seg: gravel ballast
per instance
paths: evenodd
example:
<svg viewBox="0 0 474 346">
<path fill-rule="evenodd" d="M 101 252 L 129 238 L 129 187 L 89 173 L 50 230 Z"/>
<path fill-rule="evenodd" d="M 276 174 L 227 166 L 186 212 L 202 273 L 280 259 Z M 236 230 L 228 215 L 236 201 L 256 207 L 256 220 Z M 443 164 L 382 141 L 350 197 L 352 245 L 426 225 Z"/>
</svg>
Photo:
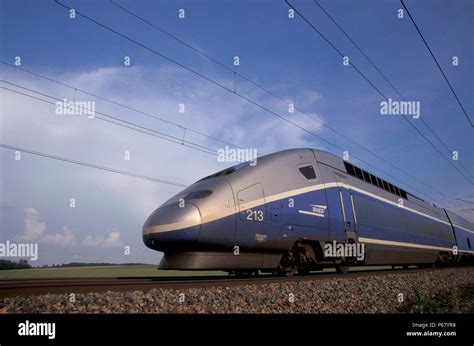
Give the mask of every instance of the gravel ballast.
<svg viewBox="0 0 474 346">
<path fill-rule="evenodd" d="M 434 270 L 410 273 L 376 274 L 351 278 L 339 277 L 301 281 L 238 286 L 177 289 L 153 289 L 142 291 L 65 294 L 49 294 L 37 296 L 6 298 L 0 300 L 0 312 L 7 313 L 396 313 L 402 311 L 407 311 L 406 307 L 416 302 L 417 296 L 430 297 L 454 290 L 462 286 L 474 283 L 474 268 L 466 267 L 441 270 Z"/>
</svg>

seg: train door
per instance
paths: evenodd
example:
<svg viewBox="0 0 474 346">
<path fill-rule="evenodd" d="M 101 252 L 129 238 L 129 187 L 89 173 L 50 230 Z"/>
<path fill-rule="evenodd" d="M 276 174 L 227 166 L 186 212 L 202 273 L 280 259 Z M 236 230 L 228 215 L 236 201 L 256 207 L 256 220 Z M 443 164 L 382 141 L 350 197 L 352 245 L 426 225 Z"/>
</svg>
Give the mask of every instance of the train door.
<svg viewBox="0 0 474 346">
<path fill-rule="evenodd" d="M 236 232 L 236 241 L 239 246 L 252 246 L 257 241 L 259 241 L 267 236 L 265 232 L 265 224 L 268 220 L 267 208 L 263 188 L 259 182 L 237 192 L 237 197 L 239 216 L 237 224 L 238 224 Z"/>
<path fill-rule="evenodd" d="M 355 235 L 357 230 L 357 224 L 355 212 L 354 202 L 354 198 L 349 188 L 348 182 L 346 177 L 338 174 L 336 174 L 336 179 L 338 182 L 338 189 L 337 193 L 339 201 L 339 206 L 341 211 L 342 221 L 342 227 L 341 232 L 344 232 L 338 237 L 346 240 L 351 239 L 355 239 Z"/>
<path fill-rule="evenodd" d="M 327 197 L 324 189 L 315 189 L 315 190 L 301 194 L 293 198 L 294 204 L 293 209 L 298 212 L 292 214 L 293 218 L 287 217 L 287 221 L 296 225 L 305 227 L 299 231 L 304 234 L 310 230 L 308 234 L 319 238 L 328 236 L 327 230 L 329 225 L 327 209 Z M 296 165 L 295 169 L 296 173 L 295 182 L 299 187 L 308 187 L 320 185 L 323 181 L 317 163 L 313 162 L 308 162 Z"/>
</svg>

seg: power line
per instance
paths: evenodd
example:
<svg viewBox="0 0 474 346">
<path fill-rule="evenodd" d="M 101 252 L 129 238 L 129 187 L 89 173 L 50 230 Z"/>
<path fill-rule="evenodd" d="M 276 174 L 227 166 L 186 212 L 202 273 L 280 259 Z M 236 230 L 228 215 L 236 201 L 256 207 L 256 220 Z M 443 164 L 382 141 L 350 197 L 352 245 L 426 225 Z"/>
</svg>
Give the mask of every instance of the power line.
<svg viewBox="0 0 474 346">
<path fill-rule="evenodd" d="M 233 74 L 233 76 L 237 76 L 248 82 L 284 103 L 288 106 L 292 103 L 256 82 L 236 71 L 230 68 L 220 61 L 169 32 L 154 24 L 148 20 L 142 17 L 123 6 L 118 4 L 112 0 L 108 0 L 115 6 L 126 13 L 150 26 L 174 40 L 187 47 Z M 352 143 L 358 147 L 392 167 L 398 170 L 407 176 L 418 182 L 431 190 L 436 190 L 433 188 L 392 163 L 359 143 L 333 128 L 322 121 L 294 105 L 294 109 L 317 122 L 324 127 Z M 440 191 L 439 194 L 443 195 Z"/>
<path fill-rule="evenodd" d="M 151 177 L 128 172 L 107 167 L 85 162 L 58 156 L 32 150 L 9 145 L 5 144 L 0 144 L 0 147 L 17 151 L 24 152 L 34 155 L 52 159 L 88 167 L 110 172 L 133 177 L 165 184 L 172 185 L 180 187 L 186 187 L 187 185 L 167 180 L 159 179 Z"/>
<path fill-rule="evenodd" d="M 126 128 L 158 138 L 196 150 L 216 157 L 216 151 L 211 148 L 204 146 L 198 144 L 184 139 L 173 136 L 127 121 L 124 120 L 99 111 L 94 112 L 101 115 L 114 120 L 106 119 L 96 115 L 93 117 L 102 121 Z M 62 102 L 63 100 L 53 96 L 10 82 L 0 79 L 1 82 L 12 85 L 25 90 Z M 4 87 L 0 87 L 2 89 L 6 90 L 53 105 L 56 104 L 46 100 L 14 90 Z M 223 156 L 229 159 L 235 159 L 225 154 Z M 243 161 L 235 160 L 239 163 Z"/>
<path fill-rule="evenodd" d="M 323 138 L 318 136 L 305 128 L 297 124 L 253 100 L 248 98 L 247 97 L 236 92 L 224 85 L 204 75 L 157 51 L 144 45 L 141 43 L 129 37 L 124 35 L 119 32 L 92 18 L 76 10 L 75 9 L 75 13 L 102 27 L 139 46 L 161 57 L 170 62 L 171 62 L 204 79 L 215 85 L 220 87 L 227 91 L 232 93 L 262 109 L 299 128 L 303 131 L 318 138 L 323 141 L 330 145 L 332 144 Z M 57 0 L 55 0 L 56 3 L 70 10 L 71 8 L 61 3 Z"/>
<path fill-rule="evenodd" d="M 319 0 L 314 0 L 315 3 L 325 14 L 337 27 L 345 36 L 357 49 L 374 68 L 400 97 L 402 100 L 407 101 L 405 97 L 401 93 L 372 60 L 368 56 L 362 49 L 350 36 L 336 21 L 324 8 L 318 1 Z M 421 116 L 420 120 L 434 136 L 444 147 L 452 155 L 452 150 L 447 146 L 430 126 L 426 123 Z M 459 165 L 464 168 L 464 169 L 472 178 L 473 176 L 469 171 L 462 163 L 461 161 L 458 161 Z"/>
<path fill-rule="evenodd" d="M 167 140 L 174 143 L 179 144 L 185 144 L 178 141 L 175 141 L 138 129 L 119 123 L 106 119 L 100 117 L 96 115 L 94 118 L 123 127 L 152 136 Z M 56 104 L 40 98 L 30 95 L 14 90 L 4 87 L 0 87 L 0 89 L 8 90 L 9 91 L 34 99 L 53 105 Z M 60 100 L 60 99 L 28 88 L 20 86 L 16 84 L 0 80 L 0 82 L 7 83 L 18 87 L 56 100 Z M 414 188 L 404 183 L 408 186 L 414 190 L 418 191 L 421 194 L 436 201 L 440 201 L 433 198 Z M 209 154 L 214 155 L 212 152 L 208 152 L 198 148 L 192 146 L 186 145 L 189 147 Z M 123 120 L 96 111 L 96 113 L 121 121 Z M 380 170 L 370 164 L 359 159 L 360 160 L 375 169 Z M 130 124 L 141 127 L 141 126 L 132 123 L 128 123 Z M 390 176 L 393 178 L 398 181 L 399 181 L 396 177 Z M 153 131 L 148 129 L 146 130 Z"/>
<path fill-rule="evenodd" d="M 403 1 L 404 0 L 401 0 L 401 3 L 408 15 L 415 28 L 429 52 L 434 61 L 435 61 L 436 65 L 441 73 L 448 86 L 455 98 L 457 102 L 462 110 L 463 113 L 470 124 L 471 127 L 474 127 L 474 124 L 469 117 L 461 102 L 444 72 L 433 53 L 424 37 L 413 18 L 408 9 L 405 5 Z"/>
<path fill-rule="evenodd" d="M 123 120 L 107 114 L 101 112 L 95 111 L 95 113 L 100 114 L 108 118 L 113 119 L 120 122 L 115 122 L 111 120 L 108 120 L 99 116 L 95 115 L 94 118 L 126 128 L 142 133 L 158 138 L 177 144 L 183 145 L 192 149 L 200 151 L 207 154 L 215 156 L 216 152 L 212 149 L 189 141 L 185 141 L 182 139 L 153 130 L 134 123 Z M 59 101 L 63 101 L 58 98 L 32 89 L 21 86 L 17 84 L 2 80 L 0 82 L 16 86 L 16 87 Z M 38 100 L 48 104 L 55 105 L 55 103 L 36 97 L 14 90 L 4 87 L 0 87 L 2 89 L 17 93 L 18 94 Z"/>
<path fill-rule="evenodd" d="M 444 159 L 460 174 L 466 179 L 469 183 L 474 185 L 474 183 L 447 158 L 443 154 L 423 133 L 404 116 L 402 114 L 402 117 L 411 127 L 417 131 L 419 135 L 423 137 L 443 159 Z M 287 0 L 285 0 L 289 7 L 290 7 L 316 32 L 342 57 L 346 56 L 330 41 L 299 11 Z M 384 99 L 389 100 L 352 62 L 350 64 L 358 74 L 372 86 Z"/>
<path fill-rule="evenodd" d="M 110 103 L 121 107 L 157 120 L 177 127 L 183 130 L 183 132 L 191 132 L 202 136 L 237 148 L 242 148 L 237 145 L 204 133 L 181 125 L 160 117 L 126 105 L 120 103 L 91 92 L 87 91 L 65 83 L 61 82 L 50 77 L 45 76 L 27 69 L 2 61 L 0 63 L 12 68 L 14 68 L 35 76 L 49 81 L 68 88 L 74 90 Z"/>
<path fill-rule="evenodd" d="M 359 46 L 347 33 L 334 19 L 319 3 L 317 0 L 314 0 L 315 3 L 325 14 L 338 28 L 345 36 L 359 51 L 366 59 L 377 71 L 394 90 L 398 91 L 395 87 L 375 64 L 366 54 Z M 318 29 L 318 34 L 322 35 L 319 31 Z M 339 50 L 335 49 L 341 54 L 342 54 Z M 335 47 L 331 44 L 331 46 Z M 329 42 L 328 39 L 327 42 Z"/>
<path fill-rule="evenodd" d="M 469 183 L 473 184 L 473 182 L 448 159 L 443 155 L 440 151 L 423 133 L 404 116 L 401 117 L 425 139 L 442 158 L 443 158 L 463 176 Z M 328 39 L 301 13 L 287 0 L 284 1 L 316 32 L 342 57 L 346 56 Z M 357 73 L 371 85 L 384 99 L 389 100 L 353 63 L 349 64 L 355 69 Z M 381 73 L 381 72 L 372 61 L 373 66 Z M 389 82 L 389 83 L 393 88 L 393 84 Z M 404 97 L 400 95 L 402 98 Z M 370 59 L 367 60 L 371 61 Z"/>
<path fill-rule="evenodd" d="M 240 76 L 237 72 L 231 69 L 221 62 L 195 47 L 167 31 L 157 26 L 144 18 L 139 16 L 133 12 L 123 6 L 118 4 L 112 0 L 109 0 L 110 3 L 128 14 L 136 18 L 166 35 L 174 40 L 191 49 L 197 53 L 203 56 L 217 64 L 223 68 L 227 70 Z"/>
<path fill-rule="evenodd" d="M 170 62 L 173 63 L 182 68 L 235 95 L 241 98 L 275 116 L 287 122 L 314 137 L 317 138 L 325 143 L 338 149 L 344 151 L 344 149 L 332 143 L 283 116 L 273 111 L 259 103 L 210 78 L 175 60 L 131 38 L 84 14 L 75 9 L 75 13 L 97 25 L 139 46 L 152 53 L 157 55 Z M 351 155 L 355 158 L 369 166 L 400 182 L 411 189 L 417 191 L 427 197 L 436 200 L 432 197 L 430 197 L 417 189 L 405 183 L 392 175 L 387 173 L 355 155 Z M 55 3 L 69 10 L 72 9 L 71 8 L 57 0 L 55 0 Z"/>
<path fill-rule="evenodd" d="M 123 120 L 109 115 L 101 112 L 96 111 L 96 113 L 100 114 L 106 117 L 113 119 L 150 131 L 158 133 L 158 135 L 151 133 L 129 126 L 106 119 L 96 115 L 94 118 L 123 127 L 152 136 L 166 140 L 176 144 L 181 144 L 186 146 L 192 149 L 198 150 L 208 154 L 215 155 L 215 153 L 211 151 L 207 151 L 200 148 L 195 147 L 196 144 L 191 142 L 187 142 L 193 144 L 191 145 L 186 144 L 179 139 L 175 137 L 164 134 L 158 132 L 136 124 L 129 122 Z M 16 86 L 17 87 L 43 96 L 59 101 L 63 101 L 58 98 L 35 90 L 21 86 L 17 84 L 2 80 L 0 82 Z M 55 105 L 55 103 L 30 95 L 14 90 L 4 87 L 0 87 L 0 89 L 6 90 L 34 99 L 53 105 Z M 431 198 L 433 197 L 428 196 L 422 192 L 410 186 L 405 183 L 404 184 L 417 191 L 421 194 L 427 197 Z M 175 139 L 175 140 L 160 136 L 161 135 L 168 136 Z M 378 170 L 376 167 L 368 163 L 365 164 L 369 165 Z M 392 176 L 395 180 L 399 181 L 397 178 Z"/>
<path fill-rule="evenodd" d="M 324 39 L 340 56 L 344 58 L 345 56 L 330 40 L 326 38 L 326 36 L 321 33 L 318 28 L 313 25 L 306 17 L 301 14 L 299 10 L 298 10 L 287 0 L 285 0 L 288 6 L 292 8 L 306 23 L 308 25 Z M 350 67 L 351 65 L 363 79 L 376 90 L 378 94 L 382 96 L 384 99 L 388 99 L 387 98 L 363 73 L 352 63 L 350 63 Z"/>
</svg>

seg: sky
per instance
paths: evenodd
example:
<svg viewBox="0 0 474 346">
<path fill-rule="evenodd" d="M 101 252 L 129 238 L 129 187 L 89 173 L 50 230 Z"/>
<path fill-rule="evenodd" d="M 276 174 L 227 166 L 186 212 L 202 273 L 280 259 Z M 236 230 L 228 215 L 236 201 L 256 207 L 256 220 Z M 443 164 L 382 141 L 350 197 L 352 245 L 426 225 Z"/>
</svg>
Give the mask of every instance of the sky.
<svg viewBox="0 0 474 346">
<path fill-rule="evenodd" d="M 257 149 L 260 155 L 290 148 L 307 147 L 327 150 L 341 157 L 343 148 L 350 153 L 351 162 L 423 198 L 452 209 L 471 219 L 474 200 L 474 133 L 408 16 L 397 18 L 401 3 L 395 0 L 319 0 L 320 4 L 351 37 L 407 100 L 420 102 L 421 117 L 448 148 L 444 147 L 419 119 L 410 121 L 438 148 L 438 153 L 401 116 L 380 114 L 380 102 L 384 100 L 351 66 L 344 66 L 338 53 L 299 17 L 289 18 L 289 6 L 283 1 L 218 1 L 214 0 L 170 1 L 114 1 L 221 63 L 226 69 L 121 10 L 108 1 L 64 0 L 64 4 L 136 41 L 137 45 L 78 15 L 71 20 L 68 10 L 52 1 L 0 0 L 0 61 L 11 65 L 0 64 L 1 143 L 186 185 L 233 164 L 218 161 L 217 156 L 113 124 L 84 116 L 55 114 L 55 106 L 11 91 L 17 91 L 52 102 L 57 102 L 8 82 L 61 99 L 95 102 L 96 111 L 181 139 L 216 150 L 226 146 L 217 139 L 245 148 Z M 162 254 L 145 248 L 141 236 L 142 226 L 149 213 L 183 188 L 22 153 L 21 160 L 15 160 L 15 151 L 0 147 L 0 241 L 31 241 L 39 244 L 39 258 L 33 265 L 79 262 L 135 262 L 158 263 Z M 406 4 L 469 116 L 473 122 L 474 1 L 469 0 L 406 0 Z M 340 50 L 387 97 L 398 100 L 398 95 L 384 79 L 314 2 L 309 0 L 291 0 L 292 4 Z M 95 94 L 179 125 L 175 126 L 73 89 L 75 88 Z M 302 112 L 289 113 L 287 104 L 242 78 L 234 77 L 234 71 L 295 105 Z M 32 75 L 12 66 L 20 56 L 22 68 L 68 85 L 72 88 Z M 459 151 L 459 161 L 451 161 L 453 150 Z M 441 155 L 449 159 L 468 179 L 459 173 Z M 452 56 L 458 56 L 459 65 L 453 67 Z M 179 9 L 185 9 L 185 19 L 179 19 Z M 126 56 L 130 57 L 130 66 L 123 65 Z M 130 160 L 124 160 L 124 151 L 130 152 Z M 286 122 L 271 112 L 281 115 L 293 123 Z M 371 151 L 363 150 L 350 141 L 354 141 Z M 233 65 L 236 55 L 240 58 L 238 67 Z M 75 208 L 70 207 L 70 198 L 75 199 Z M 199 135 L 194 130 L 216 139 Z"/>
</svg>

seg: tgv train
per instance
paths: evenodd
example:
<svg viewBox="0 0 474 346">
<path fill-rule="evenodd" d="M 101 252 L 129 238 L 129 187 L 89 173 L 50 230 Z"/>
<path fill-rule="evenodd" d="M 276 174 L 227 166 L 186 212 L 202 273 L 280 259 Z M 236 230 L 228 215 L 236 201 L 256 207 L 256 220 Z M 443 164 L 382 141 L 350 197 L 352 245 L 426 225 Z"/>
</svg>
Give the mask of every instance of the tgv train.
<svg viewBox="0 0 474 346">
<path fill-rule="evenodd" d="M 472 263 L 474 255 L 474 224 L 449 211 L 421 199 L 392 184 L 325 151 L 310 149 L 290 149 L 258 158 L 258 164 L 241 163 L 201 179 L 167 201 L 150 215 L 143 226 L 143 240 L 147 247 L 164 252 L 159 268 L 164 269 L 203 270 L 223 270 L 240 275 L 250 275 L 259 271 L 291 275 L 332 266 L 340 272 L 346 272 L 351 265 L 406 265 L 432 266 L 436 264 L 461 264 Z M 364 257 L 346 256 L 346 252 L 328 256 L 330 245 L 363 245 Z"/>
</svg>

